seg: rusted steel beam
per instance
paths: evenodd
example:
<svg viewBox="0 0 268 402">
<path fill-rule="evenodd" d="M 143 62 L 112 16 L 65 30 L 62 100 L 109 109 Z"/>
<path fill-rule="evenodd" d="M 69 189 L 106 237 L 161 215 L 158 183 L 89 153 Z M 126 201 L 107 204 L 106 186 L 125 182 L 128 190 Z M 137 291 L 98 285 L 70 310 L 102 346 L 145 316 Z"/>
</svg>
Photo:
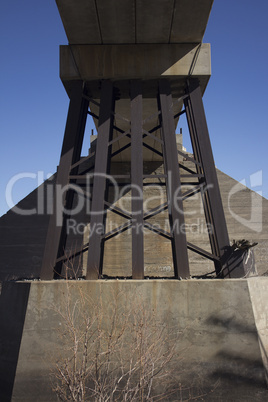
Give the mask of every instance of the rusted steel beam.
<svg viewBox="0 0 268 402">
<path fill-rule="evenodd" d="M 144 279 L 144 244 L 143 211 L 143 149 L 142 151 L 143 143 L 142 138 L 143 134 L 142 125 L 142 89 L 140 81 L 133 80 L 130 85 L 131 109 L 131 174 L 132 220 L 132 279 Z"/>
<path fill-rule="evenodd" d="M 121 225 L 109 232 L 104 235 L 103 237 L 105 241 L 109 240 L 114 237 L 122 233 L 128 229 L 130 226 L 131 228 L 131 223 L 132 222 L 128 221 L 127 222 Z"/>
<path fill-rule="evenodd" d="M 86 279 L 93 280 L 98 279 L 102 271 L 102 267 L 104 247 L 104 242 L 103 237 L 105 233 L 105 219 L 106 215 L 105 210 L 105 196 L 107 185 L 107 179 L 106 175 L 108 171 L 109 160 L 109 154 L 108 145 L 112 138 L 114 114 L 114 97 L 113 84 L 108 80 L 102 82 L 100 106 L 98 125 L 98 132 L 95 159 L 95 165 L 93 186 L 92 203 L 90 226 L 90 237 L 89 242 Z"/>
<path fill-rule="evenodd" d="M 164 230 L 158 227 L 156 227 L 148 222 L 145 222 L 143 226 L 155 233 L 159 235 L 164 237 L 169 240 L 172 240 L 172 235 L 171 233 Z"/>
<path fill-rule="evenodd" d="M 189 249 L 198 254 L 204 257 L 213 261 L 218 261 L 219 259 L 219 257 L 215 255 L 210 253 L 203 249 L 189 242 L 187 244 L 188 249 Z"/>
<path fill-rule="evenodd" d="M 187 96 L 184 100 L 184 102 L 193 150 L 194 158 L 199 162 L 201 166 L 197 165 L 197 172 L 204 175 L 204 179 L 205 185 L 201 192 L 204 206 L 204 210 L 207 223 L 214 229 L 209 232 L 212 254 L 216 255 L 220 259 L 215 261 L 215 268 L 218 275 L 220 275 L 223 269 L 227 269 L 226 262 L 230 253 L 230 245 L 226 222 L 223 208 L 214 160 L 206 120 L 199 83 L 194 79 L 188 80 Z"/>
<path fill-rule="evenodd" d="M 56 189 L 61 192 L 69 183 L 69 174 L 71 167 L 78 161 L 80 157 L 88 109 L 88 100 L 83 98 L 84 86 L 82 81 L 78 81 L 73 85 L 71 94 L 67 120 L 59 165 L 57 173 L 56 185 Z M 69 190 L 63 194 L 63 197 L 57 197 L 58 191 L 54 196 L 54 202 L 53 213 L 50 218 L 41 269 L 40 275 L 40 279 L 45 280 L 52 280 L 56 270 L 56 276 L 61 274 L 61 261 L 55 268 L 56 258 L 63 257 L 66 239 L 66 222 L 68 215 L 62 211 L 64 205 L 64 210 L 70 210 L 72 206 L 73 196 L 73 192 Z"/>
<path fill-rule="evenodd" d="M 170 86 L 168 80 L 159 80 L 159 105 L 161 112 L 161 114 L 163 149 L 165 174 L 167 175 L 166 184 L 167 189 L 168 211 L 169 215 L 170 229 L 172 236 L 172 248 L 174 268 L 174 273 L 176 278 L 190 278 L 186 236 L 183 229 L 184 227 L 184 217 L 182 201 L 181 184 L 179 168 L 177 148 L 175 134 L 175 127 L 172 100 Z"/>
</svg>

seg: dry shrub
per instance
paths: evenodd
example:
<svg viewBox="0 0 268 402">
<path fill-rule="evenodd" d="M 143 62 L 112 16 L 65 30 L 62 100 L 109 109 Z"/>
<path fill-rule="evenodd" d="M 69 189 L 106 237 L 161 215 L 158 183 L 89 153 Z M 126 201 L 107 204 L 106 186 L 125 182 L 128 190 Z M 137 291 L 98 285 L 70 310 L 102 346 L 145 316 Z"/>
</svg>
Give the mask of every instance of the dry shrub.
<svg viewBox="0 0 268 402">
<path fill-rule="evenodd" d="M 52 371 L 53 389 L 61 401 L 150 401 L 171 400 L 166 398 L 179 389 L 174 376 L 173 358 L 176 354 L 175 347 L 178 340 L 176 332 L 158 320 L 154 310 L 148 307 L 145 301 L 140 295 L 127 294 L 123 292 L 116 292 L 106 300 L 101 293 L 96 301 L 85 295 L 78 282 L 66 281 L 66 290 L 61 307 L 54 308 L 59 316 L 60 325 L 59 334 L 59 343 L 61 347 Z M 79 288 L 79 294 L 75 293 Z"/>
</svg>

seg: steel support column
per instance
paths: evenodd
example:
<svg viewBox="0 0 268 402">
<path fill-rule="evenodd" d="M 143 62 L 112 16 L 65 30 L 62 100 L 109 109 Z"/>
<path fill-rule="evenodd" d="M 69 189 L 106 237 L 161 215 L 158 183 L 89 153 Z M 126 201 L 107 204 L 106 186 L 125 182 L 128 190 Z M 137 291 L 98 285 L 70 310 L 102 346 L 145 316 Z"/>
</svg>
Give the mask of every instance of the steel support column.
<svg viewBox="0 0 268 402">
<path fill-rule="evenodd" d="M 120 136 L 113 139 L 113 130 L 120 130 L 114 125 L 115 107 L 115 90 L 110 80 L 104 80 L 101 85 L 100 104 L 85 95 L 83 82 L 78 82 L 73 84 L 60 161 L 57 176 L 53 214 L 50 219 L 40 277 L 45 281 L 62 276 L 62 263 L 69 257 L 64 255 L 66 243 L 66 224 L 72 208 L 74 193 L 71 187 L 73 181 L 85 179 L 85 175 L 78 170 L 85 160 L 80 158 L 87 115 L 90 100 L 99 107 L 98 124 L 98 133 L 96 149 L 94 153 L 94 171 L 92 195 L 89 242 L 80 250 L 75 251 L 74 256 L 88 249 L 87 272 L 86 279 L 98 279 L 102 274 L 102 269 L 105 241 L 131 227 L 132 239 L 132 279 L 144 279 L 144 226 L 149 229 L 171 240 L 175 278 L 190 278 L 187 248 L 209 259 L 214 261 L 217 276 L 237 276 L 244 272 L 243 259 L 239 260 L 232 255 L 212 151 L 205 116 L 199 82 L 191 78 L 187 83 L 187 94 L 183 97 L 185 110 L 174 115 L 171 91 L 169 81 L 165 79 L 159 80 L 158 109 L 159 121 L 155 127 L 148 131 L 143 128 L 142 85 L 140 80 L 132 80 L 128 83 L 130 92 L 130 121 L 126 119 L 130 124 L 126 131 L 121 130 Z M 111 154 L 112 145 L 124 137 L 130 138 L 130 142 L 121 148 L 120 152 L 131 146 L 131 201 L 132 213 L 128 214 L 108 202 L 107 195 L 108 188 L 107 175 L 110 170 L 111 157 L 118 153 Z M 143 179 L 149 175 L 143 175 L 143 145 L 163 158 L 165 174 L 161 175 L 166 181 L 167 202 L 143 215 Z M 183 205 L 183 201 L 197 191 L 201 192 L 206 220 L 209 227 L 209 237 L 212 253 L 208 252 L 187 241 L 186 237 Z M 180 172 L 176 139 L 174 118 L 186 111 L 194 157 L 184 156 L 195 164 L 195 170 L 188 169 L 188 176 L 197 178 L 198 182 L 194 189 L 182 193 Z M 128 221 L 107 234 L 105 230 L 107 208 L 116 211 Z M 161 229 L 155 230 L 148 220 L 151 215 L 155 215 L 168 208 L 170 232 Z M 143 141 L 147 136 L 162 144 L 162 152 L 158 151 Z M 114 179 L 129 178 L 129 175 L 115 175 Z M 161 139 L 152 133 L 160 129 Z M 154 178 L 158 175 L 149 176 Z"/>
<path fill-rule="evenodd" d="M 230 246 L 228 233 L 222 203 L 216 171 L 206 120 L 199 83 L 197 80 L 192 79 L 188 81 L 188 96 L 184 101 L 189 129 L 191 138 L 194 156 L 197 161 L 201 163 L 201 167 L 197 167 L 199 173 L 204 174 L 205 186 L 205 190 L 202 194 L 205 214 L 207 222 L 214 230 L 210 235 L 210 240 L 212 252 L 220 258 L 219 262 L 215 261 L 215 268 L 218 275 L 226 268 L 225 264 L 230 252 Z"/>
<path fill-rule="evenodd" d="M 166 176 L 167 197 L 170 228 L 172 236 L 172 248 L 174 268 L 175 278 L 188 278 L 190 277 L 186 238 L 185 231 L 183 207 L 182 201 L 181 186 L 176 139 L 175 134 L 175 128 L 173 108 L 171 92 L 169 82 L 166 80 L 159 80 L 159 104 L 161 112 L 162 133 L 163 147 L 164 165 Z"/>
<path fill-rule="evenodd" d="M 112 138 L 114 113 L 114 95 L 113 84 L 108 80 L 102 82 L 99 118 L 97 143 L 96 147 L 92 202 L 90 226 L 90 237 L 89 242 L 86 279 L 98 279 L 102 271 L 103 250 L 104 246 L 105 222 L 105 196 L 107 181 L 106 173 L 107 174 L 109 150 L 108 151 L 109 142 Z"/>
<path fill-rule="evenodd" d="M 67 120 L 59 165 L 57 173 L 56 186 L 56 190 L 54 195 L 53 212 L 50 218 L 41 269 L 40 278 L 43 280 L 51 280 L 54 276 L 56 261 L 57 257 L 63 255 L 66 239 L 66 222 L 68 215 L 65 211 L 71 210 L 73 198 L 73 192 L 68 189 L 70 169 L 73 164 L 78 161 L 80 157 L 88 109 L 88 100 L 83 98 L 84 86 L 83 81 L 77 81 L 73 85 L 71 94 Z M 61 263 L 59 263 L 56 269 L 58 275 L 61 275 Z M 64 191 L 63 196 L 59 199 L 58 195 Z"/>
<path fill-rule="evenodd" d="M 132 221 L 132 279 L 144 279 L 144 247 L 143 224 L 143 149 L 142 114 L 142 90 L 140 81 L 131 81 L 130 95 L 131 97 L 131 173 Z"/>
</svg>

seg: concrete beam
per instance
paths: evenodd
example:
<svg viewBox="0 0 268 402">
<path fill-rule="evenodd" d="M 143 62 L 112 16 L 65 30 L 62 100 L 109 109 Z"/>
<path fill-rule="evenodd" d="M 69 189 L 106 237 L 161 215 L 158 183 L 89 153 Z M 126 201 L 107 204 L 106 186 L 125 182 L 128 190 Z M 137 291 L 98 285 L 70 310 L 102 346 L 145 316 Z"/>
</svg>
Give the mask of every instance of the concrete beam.
<svg viewBox="0 0 268 402">
<path fill-rule="evenodd" d="M 184 87 L 185 78 L 192 76 L 199 78 L 203 93 L 207 84 L 211 74 L 210 44 L 170 44 L 168 45 L 143 44 L 139 45 L 86 45 L 64 46 L 60 46 L 60 77 L 68 93 L 69 83 L 75 80 L 82 80 L 87 81 L 92 92 L 100 79 L 110 79 L 114 81 L 122 81 L 132 79 L 141 79 L 151 82 L 148 86 L 148 97 L 155 95 L 151 93 L 153 81 L 162 77 L 171 79 L 172 90 L 179 93 Z M 120 88 L 124 93 L 124 89 L 121 84 Z"/>
<path fill-rule="evenodd" d="M 210 44 L 168 44 L 164 45 L 158 44 L 142 44 L 138 45 L 72 45 L 60 47 L 60 76 L 67 93 L 70 94 L 73 83 L 79 80 L 85 80 L 89 96 L 95 99 L 100 99 L 100 80 L 109 79 L 113 81 L 121 100 L 116 102 L 116 113 L 130 120 L 129 109 L 129 79 L 142 79 L 143 105 L 143 119 L 158 112 L 156 99 L 158 91 L 158 81 L 162 78 L 169 79 L 174 100 L 185 94 L 186 81 L 187 77 L 194 77 L 199 80 L 202 93 L 204 93 L 211 74 Z M 159 156 L 147 149 L 144 152 L 144 160 L 159 160 Z M 147 130 L 157 125 L 157 114 L 155 120 L 151 120 L 143 127 Z M 128 128 L 128 123 L 120 120 L 120 128 L 125 132 Z M 174 114 L 181 110 L 182 104 L 174 103 Z M 117 144 L 120 148 L 128 142 L 128 138 L 123 138 Z M 124 160 L 130 160 L 130 149 L 124 151 Z M 91 111 L 98 115 L 98 107 L 91 103 Z M 147 143 L 155 148 L 160 146 L 151 141 Z M 114 161 L 120 161 L 122 156 L 118 155 Z M 154 134 L 159 137 L 159 131 Z"/>
</svg>

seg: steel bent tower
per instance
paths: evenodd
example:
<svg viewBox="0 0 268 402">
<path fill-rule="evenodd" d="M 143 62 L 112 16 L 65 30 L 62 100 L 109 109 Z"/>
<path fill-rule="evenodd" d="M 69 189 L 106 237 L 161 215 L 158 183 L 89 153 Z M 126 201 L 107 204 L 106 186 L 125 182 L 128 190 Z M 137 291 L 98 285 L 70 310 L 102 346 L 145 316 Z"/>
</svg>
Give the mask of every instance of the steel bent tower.
<svg viewBox="0 0 268 402">
<path fill-rule="evenodd" d="M 214 262 L 216 277 L 244 276 L 243 260 L 234 258 L 231 251 L 202 99 L 210 74 L 210 46 L 202 42 L 213 0 L 139 1 L 128 0 L 120 1 L 92 1 L 82 0 L 70 1 L 56 0 L 57 4 L 70 45 L 60 47 L 60 76 L 70 100 L 69 108 L 57 177 L 56 186 L 61 192 L 64 208 L 58 208 L 56 195 L 53 215 L 50 219 L 40 279 L 51 279 L 61 276 L 66 256 L 67 223 L 74 205 L 74 196 L 79 183 L 81 196 L 90 200 L 91 209 L 88 218 L 90 225 L 87 241 L 79 248 L 75 250 L 72 256 L 87 255 L 86 279 L 97 279 L 102 276 L 105 245 L 110 239 L 128 230 L 131 236 L 132 252 L 132 279 L 144 279 L 144 229 L 171 241 L 174 278 L 187 278 L 191 276 L 188 254 L 188 250 Z M 197 193 L 201 195 L 208 232 L 209 251 L 198 246 L 188 239 L 185 226 L 184 202 Z M 153 208 L 144 210 L 144 187 L 156 181 L 165 189 L 166 200 Z M 176 127 L 182 115 L 186 115 L 192 147 L 192 155 L 177 147 L 176 138 Z M 127 210 L 119 207 L 110 198 L 111 179 L 119 186 L 127 185 L 131 196 L 130 206 Z M 93 118 L 97 131 L 97 138 L 87 157 L 80 158 L 87 118 Z M 123 218 L 125 222 L 110 230 L 105 225 L 108 212 L 112 212 Z M 161 228 L 149 222 L 151 217 L 156 218 L 165 211 L 170 227 Z M 148 173 L 144 170 L 144 161 L 162 163 L 163 170 Z M 130 169 L 123 168 L 115 173 L 111 167 L 114 161 L 127 161 Z M 183 166 L 180 162 L 180 158 L 191 163 L 191 168 Z"/>
</svg>

